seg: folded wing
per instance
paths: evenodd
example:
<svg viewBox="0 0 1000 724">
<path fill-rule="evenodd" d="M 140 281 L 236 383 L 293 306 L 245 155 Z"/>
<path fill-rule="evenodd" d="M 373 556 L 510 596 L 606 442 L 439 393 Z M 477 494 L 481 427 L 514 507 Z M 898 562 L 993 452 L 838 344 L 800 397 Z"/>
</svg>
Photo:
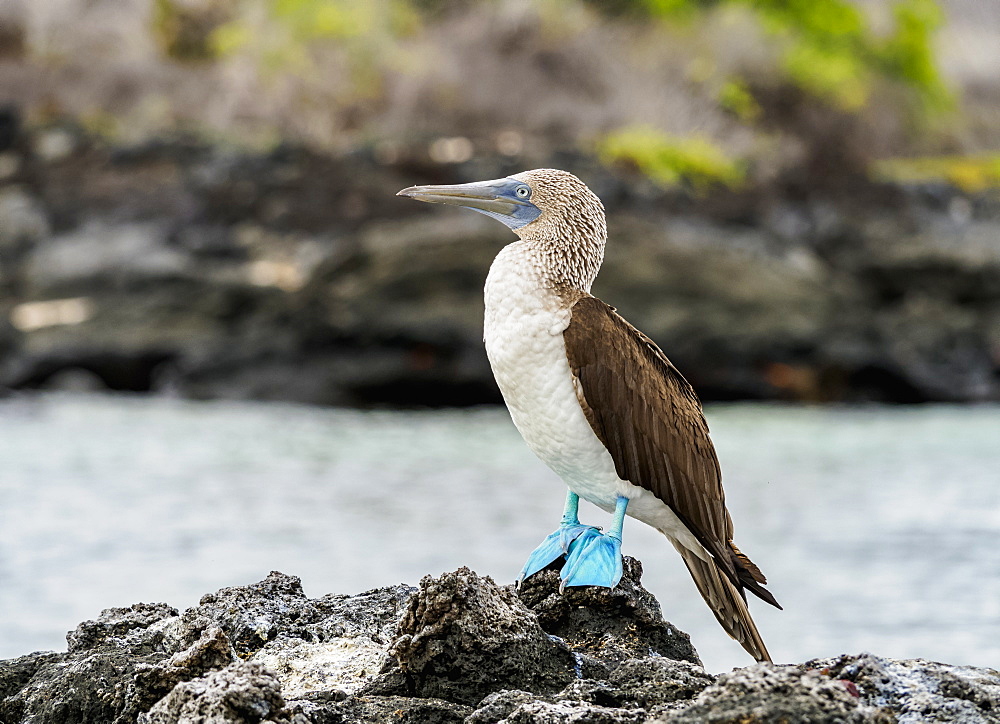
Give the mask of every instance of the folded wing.
<svg viewBox="0 0 1000 724">
<path fill-rule="evenodd" d="M 771 594 L 761 585 L 767 582 L 758 568 L 732 544 L 733 524 L 726 508 L 719 465 L 702 409 L 694 390 L 653 341 L 623 319 L 613 308 L 588 294 L 573 304 L 571 321 L 564 333 L 567 355 L 588 420 L 612 456 L 619 477 L 649 491 L 670 507 L 712 557 L 711 564 L 682 546 L 677 546 L 702 595 L 726 630 L 760 661 L 770 659 L 746 607 L 744 589 L 780 608 Z"/>
</svg>

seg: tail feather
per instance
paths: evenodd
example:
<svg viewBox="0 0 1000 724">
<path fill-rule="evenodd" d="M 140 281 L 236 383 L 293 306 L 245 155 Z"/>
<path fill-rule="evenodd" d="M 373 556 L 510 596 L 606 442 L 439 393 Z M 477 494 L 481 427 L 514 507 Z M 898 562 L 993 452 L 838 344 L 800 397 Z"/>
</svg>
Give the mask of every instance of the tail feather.
<svg viewBox="0 0 1000 724">
<path fill-rule="evenodd" d="M 771 662 L 771 657 L 750 614 L 743 593 L 726 576 L 712 560 L 706 561 L 682 545 L 672 540 L 672 542 L 684 561 L 699 591 L 719 622 L 729 635 L 759 662 Z"/>
<path fill-rule="evenodd" d="M 767 579 L 757 566 L 730 541 L 731 557 L 741 595 L 746 600 L 742 589 L 747 589 L 766 602 L 781 610 L 782 608 L 770 592 L 762 585 L 767 583 Z"/>
<path fill-rule="evenodd" d="M 729 541 L 729 547 L 731 551 L 731 555 L 739 565 L 746 569 L 752 579 L 761 584 L 766 584 L 767 580 L 762 571 L 737 547 L 733 541 Z"/>
</svg>

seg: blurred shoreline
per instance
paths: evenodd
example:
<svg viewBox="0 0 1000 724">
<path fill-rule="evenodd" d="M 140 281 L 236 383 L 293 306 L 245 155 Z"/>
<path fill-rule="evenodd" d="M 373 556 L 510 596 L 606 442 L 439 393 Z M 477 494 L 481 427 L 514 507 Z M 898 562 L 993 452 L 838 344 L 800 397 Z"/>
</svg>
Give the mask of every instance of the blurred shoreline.
<svg viewBox="0 0 1000 724">
<path fill-rule="evenodd" d="M 556 165 L 577 173 L 600 194 L 608 210 L 611 242 L 594 291 L 658 341 L 706 400 L 785 399 L 816 401 L 983 401 L 1000 399 L 1000 195 L 990 190 L 971 192 L 943 183 L 869 183 L 846 189 L 807 189 L 798 197 L 761 188 L 704 193 L 668 189 L 604 168 L 592 156 L 564 153 L 541 159 L 478 156 L 463 163 L 436 163 L 422 144 L 398 148 L 391 159 L 370 151 L 336 155 L 288 145 L 260 153 L 174 138 L 116 147 L 68 125 L 15 130 L 2 153 L 12 170 L 0 183 L 0 386 L 13 389 L 80 388 L 165 392 L 195 398 L 273 399 L 339 405 L 463 405 L 499 402 L 481 342 L 482 285 L 493 255 L 513 238 L 502 226 L 480 217 L 427 207 L 394 197 L 395 190 L 416 183 L 447 183 L 508 175 L 529 166 Z"/>
</svg>

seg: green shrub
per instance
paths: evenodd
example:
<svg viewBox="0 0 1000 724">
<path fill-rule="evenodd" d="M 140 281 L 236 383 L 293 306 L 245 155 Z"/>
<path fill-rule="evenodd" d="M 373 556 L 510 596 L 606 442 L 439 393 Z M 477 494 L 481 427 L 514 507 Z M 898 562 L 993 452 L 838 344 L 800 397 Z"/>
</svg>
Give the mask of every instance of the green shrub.
<svg viewBox="0 0 1000 724">
<path fill-rule="evenodd" d="M 742 163 L 729 158 L 724 151 L 710 141 L 702 137 L 678 138 L 645 126 L 630 126 L 608 134 L 597 143 L 597 152 L 604 164 L 627 164 L 632 165 L 657 184 L 666 187 L 676 186 L 684 182 L 691 184 L 696 190 L 702 191 L 713 184 L 720 184 L 730 187 L 740 187 L 745 177 L 745 169 Z"/>
<path fill-rule="evenodd" d="M 847 110 L 854 110 L 866 105 L 878 77 L 901 84 L 914 95 L 921 111 L 937 111 L 950 106 L 950 96 L 934 62 L 932 37 L 942 22 L 943 16 L 935 0 L 897 0 L 893 6 L 895 30 L 883 38 L 871 30 L 860 8 L 844 0 L 726 0 L 748 4 L 760 15 L 767 31 L 785 42 L 783 65 L 790 78 L 800 87 Z"/>
<path fill-rule="evenodd" d="M 756 120 L 761 115 L 762 110 L 746 83 L 742 79 L 732 78 L 724 82 L 718 93 L 718 101 L 721 106 L 735 115 L 741 120 L 747 122 Z"/>
<path fill-rule="evenodd" d="M 975 192 L 990 188 L 1000 188 L 1000 154 L 986 154 L 977 156 L 955 156 L 889 159 L 877 162 L 872 167 L 872 176 L 878 180 L 900 183 L 913 183 L 944 182 L 952 184 L 968 192 Z"/>
<path fill-rule="evenodd" d="M 790 81 L 804 90 L 845 110 L 857 110 L 867 104 L 878 78 L 898 83 L 909 90 L 921 112 L 932 113 L 951 107 L 952 99 L 934 61 L 933 36 L 944 20 L 937 0 L 895 0 L 892 10 L 896 26 L 890 34 L 881 36 L 871 28 L 863 10 L 849 0 L 614 0 L 607 2 L 592 1 L 590 5 L 610 15 L 667 21 L 689 21 L 699 13 L 725 6 L 744 6 L 778 44 L 782 69 Z"/>
<path fill-rule="evenodd" d="M 394 40 L 412 32 L 421 25 L 419 15 L 408 0 L 258 0 L 247 5 L 265 10 L 262 21 L 260 13 L 246 12 L 240 17 L 218 28 L 213 35 L 213 47 L 222 58 L 242 52 L 255 56 L 263 68 L 272 72 L 291 72 L 306 76 L 315 71 L 312 55 L 313 50 L 320 47 L 334 47 L 345 55 L 356 90 L 362 96 L 373 93 L 379 84 L 380 68 L 392 62 Z"/>
<path fill-rule="evenodd" d="M 216 0 L 196 4 L 180 2 L 176 0 L 154 0 L 152 27 L 154 35 L 167 56 L 180 61 L 206 61 L 214 59 L 216 54 L 212 35 L 222 26 L 233 19 L 236 13 L 236 0 Z"/>
</svg>

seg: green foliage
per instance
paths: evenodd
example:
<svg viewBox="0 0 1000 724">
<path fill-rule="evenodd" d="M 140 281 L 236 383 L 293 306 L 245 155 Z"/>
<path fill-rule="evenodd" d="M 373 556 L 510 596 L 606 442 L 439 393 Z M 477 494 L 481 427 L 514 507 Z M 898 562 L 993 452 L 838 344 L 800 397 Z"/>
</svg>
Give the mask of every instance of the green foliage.
<svg viewBox="0 0 1000 724">
<path fill-rule="evenodd" d="M 866 101 L 871 81 L 871 63 L 865 52 L 866 40 L 866 25 L 860 9 L 841 0 L 761 0 L 755 6 L 768 32 L 784 40 L 785 47 L 783 65 L 786 72 L 794 83 L 813 94 L 832 101 L 841 107 L 850 110 L 862 107 Z"/>
<path fill-rule="evenodd" d="M 236 0 L 214 0 L 194 5 L 176 0 L 155 0 L 153 7 L 152 28 L 154 35 L 168 57 L 183 61 L 208 61 L 215 58 L 215 50 L 212 40 L 213 33 L 235 15 Z"/>
<path fill-rule="evenodd" d="M 371 95 L 379 84 L 379 65 L 391 59 L 393 41 L 415 31 L 420 25 L 420 17 L 407 0 L 250 0 L 244 6 L 264 12 L 245 12 L 241 17 L 218 28 L 213 35 L 213 47 L 221 58 L 244 52 L 256 56 L 262 67 L 273 72 L 290 72 L 306 75 L 314 70 L 312 51 L 320 47 L 334 47 L 344 53 L 354 82 L 353 90 L 360 96 Z"/>
<path fill-rule="evenodd" d="M 953 98 L 942 78 L 935 63 L 933 44 L 933 34 L 943 23 L 943 13 L 935 0 L 908 0 L 894 5 L 896 33 L 884 41 L 877 55 L 884 72 L 905 82 L 918 91 L 927 111 L 934 112 L 950 108 L 953 103 Z"/>
<path fill-rule="evenodd" d="M 831 102 L 845 110 L 853 111 L 862 108 L 867 102 L 871 86 L 871 72 L 857 56 L 835 49 L 805 42 L 794 42 L 788 49 L 783 60 L 784 69 L 796 85 L 813 94 Z"/>
<path fill-rule="evenodd" d="M 968 192 L 975 192 L 990 188 L 1000 188 L 1000 154 L 988 154 L 977 156 L 956 156 L 890 159 L 877 162 L 873 165 L 872 174 L 877 180 L 906 183 L 948 182 Z"/>
<path fill-rule="evenodd" d="M 608 134 L 597 143 L 597 151 L 604 164 L 625 163 L 633 165 L 646 176 L 661 186 L 672 187 L 686 181 L 700 191 L 713 184 L 720 184 L 734 188 L 741 185 L 745 177 L 745 168 L 740 162 L 730 159 L 724 151 L 707 139 L 699 137 L 677 138 L 645 126 L 630 126 Z"/>
<path fill-rule="evenodd" d="M 712 7 L 735 6 L 746 8 L 760 23 L 763 29 L 778 41 L 782 68 L 788 79 L 800 88 L 844 110 L 853 111 L 866 105 L 880 78 L 896 82 L 912 94 L 920 111 L 929 114 L 949 108 L 953 100 L 935 64 L 932 38 L 944 19 L 936 0 L 895 0 L 892 9 L 896 27 L 889 35 L 882 36 L 874 32 L 861 8 L 848 0 L 614 0 L 607 3 L 591 3 L 606 13 L 668 21 L 690 18 Z M 739 102 L 729 88 L 729 100 Z"/>
<path fill-rule="evenodd" d="M 731 78 L 725 82 L 719 90 L 718 99 L 721 106 L 735 115 L 742 121 L 755 121 L 760 115 L 762 110 L 745 82 L 738 78 Z"/>
<path fill-rule="evenodd" d="M 688 19 L 694 16 L 700 9 L 716 4 L 719 0 L 587 0 L 587 2 L 605 15 L 615 16 L 672 20 Z"/>
<path fill-rule="evenodd" d="M 402 34 L 417 20 L 408 3 L 397 0 L 379 2 L 370 0 L 271 0 L 272 12 L 275 18 L 281 21 L 290 28 L 294 39 L 307 42 L 320 39 L 337 39 L 360 38 L 373 33 L 388 32 L 393 35 Z"/>
<path fill-rule="evenodd" d="M 748 3 L 760 16 L 767 30 L 785 41 L 783 65 L 790 78 L 802 88 L 847 110 L 856 110 L 867 103 L 877 78 L 882 77 L 899 83 L 914 93 L 923 111 L 941 110 L 949 105 L 950 97 L 934 63 L 932 40 L 934 33 L 942 23 L 942 14 L 935 0 L 897 0 L 893 6 L 896 30 L 886 37 L 880 37 L 871 30 L 861 9 L 845 0 L 726 0 L 731 3 Z"/>
</svg>

